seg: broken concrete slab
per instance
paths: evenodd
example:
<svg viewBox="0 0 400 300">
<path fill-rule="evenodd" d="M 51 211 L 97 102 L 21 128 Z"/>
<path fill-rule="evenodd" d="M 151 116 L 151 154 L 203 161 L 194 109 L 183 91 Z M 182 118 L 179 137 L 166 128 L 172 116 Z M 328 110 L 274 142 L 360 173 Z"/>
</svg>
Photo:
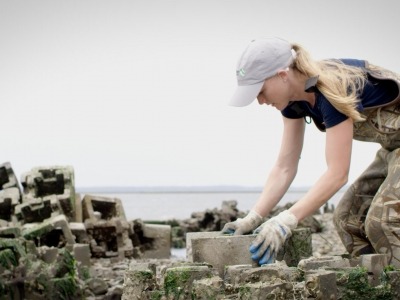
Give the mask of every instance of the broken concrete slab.
<svg viewBox="0 0 400 300">
<path fill-rule="evenodd" d="M 143 233 L 143 237 L 151 240 L 152 248 L 144 252 L 142 258 L 156 258 L 161 259 L 166 258 L 170 258 L 171 254 L 171 226 L 169 225 L 144 224 Z"/>
</svg>

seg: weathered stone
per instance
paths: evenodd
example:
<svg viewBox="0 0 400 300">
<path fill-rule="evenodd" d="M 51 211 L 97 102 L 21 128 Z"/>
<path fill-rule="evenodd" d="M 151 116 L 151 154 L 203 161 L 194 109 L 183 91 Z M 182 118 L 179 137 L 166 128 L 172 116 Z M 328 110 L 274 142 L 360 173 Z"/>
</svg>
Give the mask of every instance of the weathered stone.
<svg viewBox="0 0 400 300">
<path fill-rule="evenodd" d="M 79 265 L 90 267 L 91 263 L 91 257 L 90 246 L 87 244 L 74 244 L 73 247 L 73 252 L 75 259 L 81 264 Z"/>
<path fill-rule="evenodd" d="M 129 269 L 125 273 L 124 278 L 123 293 L 122 300 L 134 300 L 149 299 L 150 292 L 155 290 L 157 286 L 156 279 L 156 275 L 154 271 L 155 268 L 154 265 L 142 263 L 144 264 L 130 264 Z"/>
<path fill-rule="evenodd" d="M 59 253 L 58 248 L 43 246 L 42 247 L 38 247 L 39 258 L 45 262 L 49 264 L 50 264 L 56 261 Z"/>
<path fill-rule="evenodd" d="M 121 200 L 117 198 L 105 197 L 98 196 L 92 195 L 85 195 L 82 200 L 82 213 L 84 221 L 89 219 L 93 222 L 99 221 L 99 216 L 101 220 L 111 220 L 114 218 L 118 218 L 124 221 L 127 221 L 123 208 Z"/>
<path fill-rule="evenodd" d="M 193 281 L 192 294 L 195 300 L 196 299 L 202 300 L 217 299 L 223 299 L 224 291 L 224 282 L 221 277 L 217 276 L 213 276 L 209 278 L 205 278 Z"/>
<path fill-rule="evenodd" d="M 293 299 L 292 294 L 293 296 L 293 283 L 285 282 L 277 278 L 276 280 L 268 282 L 264 282 L 248 283 L 241 286 L 237 294 L 238 298 L 237 299 L 249 300 L 258 299 Z"/>
<path fill-rule="evenodd" d="M 326 268 L 344 268 L 351 267 L 351 265 L 349 259 L 346 259 L 339 256 L 328 256 L 324 257 L 311 257 L 304 259 L 303 259 L 299 262 L 298 266 L 302 271 L 317 270 L 315 269 Z"/>
<path fill-rule="evenodd" d="M 6 162 L 0 165 L 0 190 L 2 190 L 10 188 L 17 188 L 19 191 L 19 187 L 17 179 L 10 163 Z"/>
<path fill-rule="evenodd" d="M 75 214 L 74 221 L 78 223 L 82 223 L 83 221 L 82 203 L 82 199 L 80 194 L 78 193 L 76 193 L 75 196 L 75 206 L 74 204 L 75 210 Z"/>
<path fill-rule="evenodd" d="M 103 280 L 99 278 L 92 278 L 90 279 L 89 279 L 87 284 L 88 284 L 89 289 L 95 294 L 93 295 L 102 295 L 106 293 L 108 289 L 107 283 Z"/>
<path fill-rule="evenodd" d="M 255 268 L 250 265 L 234 266 L 230 266 L 226 267 L 225 272 L 225 276 L 224 278 L 226 282 L 236 286 L 248 283 L 254 283 L 260 281 L 264 282 L 269 281 L 273 281 L 278 278 L 290 282 L 297 281 L 300 277 L 300 273 L 298 269 L 294 267 L 288 267 L 284 261 L 271 264 L 261 266 Z"/>
<path fill-rule="evenodd" d="M 74 169 L 70 166 L 52 166 L 48 167 L 38 167 L 34 168 L 29 172 L 22 174 L 21 179 L 21 184 L 24 188 L 23 203 L 31 201 L 33 199 L 46 199 L 50 196 L 57 198 L 60 211 L 60 214 L 64 214 L 68 221 L 75 221 L 75 197 L 74 174 Z"/>
<path fill-rule="evenodd" d="M 75 238 L 75 241 L 78 243 L 84 243 L 88 244 L 89 243 L 89 239 L 88 235 L 86 231 L 85 225 L 83 223 L 71 222 L 69 224 L 70 229 L 72 233 Z"/>
<path fill-rule="evenodd" d="M 247 235 L 231 236 L 221 235 L 215 236 L 214 232 L 210 238 L 199 238 L 191 239 L 192 252 L 193 262 L 205 262 L 210 264 L 217 270 L 222 278 L 224 274 L 225 267 L 231 265 L 239 265 L 248 264 L 253 265 L 254 263 L 251 258 L 249 251 L 250 244 L 254 239 L 255 235 Z"/>
<path fill-rule="evenodd" d="M 221 235 L 221 232 L 212 232 L 210 233 L 191 234 L 187 236 L 187 245 L 192 249 L 189 254 L 194 262 L 206 262 L 211 264 L 218 270 L 221 277 L 223 277 L 225 266 L 249 264 L 255 266 L 259 265 L 251 259 L 249 248 L 256 235 Z M 311 238 L 311 234 L 310 230 L 304 229 L 293 230 L 292 235 L 279 252 L 277 256 L 277 260 L 284 260 L 288 266 L 296 266 L 301 258 L 306 257 L 312 254 Z"/>
<path fill-rule="evenodd" d="M 108 220 L 108 221 L 103 220 L 93 222 L 93 219 L 86 219 L 84 224 L 90 241 L 91 250 L 94 257 L 118 257 L 121 259 L 125 257 L 133 257 L 133 246 L 128 234 L 129 226 L 128 222 L 117 219 Z"/>
<path fill-rule="evenodd" d="M 159 259 L 166 258 L 170 258 L 171 254 L 171 226 L 167 225 L 144 224 L 143 233 L 144 237 L 151 240 L 150 245 L 151 243 L 151 248 L 144 252 L 142 258 L 155 258 Z"/>
<path fill-rule="evenodd" d="M 13 219 L 12 218 L 14 214 L 15 205 L 16 207 L 20 202 L 21 196 L 19 188 L 13 187 L 9 187 L 0 191 L 0 219 L 8 221 L 12 221 Z"/>
<path fill-rule="evenodd" d="M 221 231 L 214 231 L 212 232 L 187 232 L 186 235 L 186 257 L 189 262 L 193 262 L 192 247 L 192 240 L 196 239 L 205 238 L 211 238 L 221 236 Z"/>
<path fill-rule="evenodd" d="M 5 238 L 17 238 L 21 236 L 21 229 L 22 228 L 14 226 L 16 227 L 0 227 L 0 237 Z"/>
<path fill-rule="evenodd" d="M 328 299 L 337 299 L 338 297 L 337 293 L 336 276 L 335 272 L 322 270 L 315 271 L 307 271 L 305 274 L 305 287 L 308 297 L 311 297 L 313 299 L 319 299 L 323 300 Z"/>
<path fill-rule="evenodd" d="M 388 279 L 388 283 L 390 286 L 393 298 L 394 299 L 400 299 L 400 271 L 390 271 L 388 272 L 387 273 Z"/>
<path fill-rule="evenodd" d="M 198 280 L 206 277 L 210 277 L 214 275 L 212 270 L 207 266 L 183 266 L 181 267 L 174 267 L 166 269 L 164 280 L 164 291 L 166 296 L 175 299 L 190 299 L 192 289 L 192 285 L 195 280 Z"/>
<path fill-rule="evenodd" d="M 293 267 L 297 266 L 301 259 L 307 258 L 312 256 L 312 233 L 310 228 L 297 228 L 292 231 L 292 235 L 285 243 L 282 249 L 278 253 L 276 259 L 279 261 L 284 260 L 288 266 Z"/>
<path fill-rule="evenodd" d="M 40 245 L 54 246 L 59 248 L 68 245 L 72 246 L 75 242 L 75 241 L 65 216 L 64 215 L 60 215 L 53 218 L 49 219 L 42 223 L 38 224 L 33 224 L 24 226 L 22 232 L 23 237 L 29 240 L 41 241 Z"/>
<path fill-rule="evenodd" d="M 368 275 L 369 283 L 373 286 L 377 286 L 380 282 L 380 276 L 384 269 L 388 264 L 388 259 L 387 255 L 383 254 L 370 254 L 366 255 L 361 255 L 360 258 L 360 264 L 361 266 L 366 268 L 369 276 Z"/>
<path fill-rule="evenodd" d="M 32 198 L 29 196 L 24 196 L 24 203 L 15 206 L 15 214 L 19 220 L 23 223 L 37 223 L 42 222 L 53 217 L 57 215 L 62 215 L 61 207 L 55 195 L 51 195 L 43 198 Z"/>
</svg>

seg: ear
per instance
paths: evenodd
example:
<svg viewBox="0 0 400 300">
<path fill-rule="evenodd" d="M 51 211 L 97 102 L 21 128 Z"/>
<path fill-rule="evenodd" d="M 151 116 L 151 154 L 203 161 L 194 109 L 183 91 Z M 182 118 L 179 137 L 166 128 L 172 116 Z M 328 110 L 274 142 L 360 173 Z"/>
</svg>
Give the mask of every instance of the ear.
<svg viewBox="0 0 400 300">
<path fill-rule="evenodd" d="M 288 80 L 288 73 L 289 69 L 284 69 L 286 70 L 282 70 L 278 71 L 277 75 L 285 82 Z"/>
</svg>

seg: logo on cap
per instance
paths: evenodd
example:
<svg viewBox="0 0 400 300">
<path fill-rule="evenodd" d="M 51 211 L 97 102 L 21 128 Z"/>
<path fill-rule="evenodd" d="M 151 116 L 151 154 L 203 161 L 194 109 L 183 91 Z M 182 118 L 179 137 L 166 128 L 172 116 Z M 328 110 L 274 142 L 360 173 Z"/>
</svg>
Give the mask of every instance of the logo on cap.
<svg viewBox="0 0 400 300">
<path fill-rule="evenodd" d="M 236 75 L 239 76 L 239 75 L 243 77 L 245 76 L 245 70 L 242 68 L 236 71 Z"/>
</svg>

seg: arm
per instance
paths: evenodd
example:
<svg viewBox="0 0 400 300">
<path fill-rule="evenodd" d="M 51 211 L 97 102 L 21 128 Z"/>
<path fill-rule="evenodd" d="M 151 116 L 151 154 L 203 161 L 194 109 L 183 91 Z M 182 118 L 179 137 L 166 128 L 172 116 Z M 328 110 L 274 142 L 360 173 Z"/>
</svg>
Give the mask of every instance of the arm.
<svg viewBox="0 0 400 300">
<path fill-rule="evenodd" d="M 268 215 L 272 208 L 276 205 L 286 192 L 291 183 L 296 175 L 298 163 L 303 144 L 305 124 L 303 119 L 289 119 L 284 117 L 284 131 L 280 151 L 276 162 L 267 180 L 262 193 L 253 208 L 245 218 L 238 218 L 236 221 L 225 224 L 222 230 L 223 233 L 233 233 L 237 235 L 244 234 L 252 231 L 262 223 L 263 219 L 262 217 Z"/>
<path fill-rule="evenodd" d="M 279 155 L 269 175 L 262 192 L 258 200 L 252 209 L 261 216 L 267 216 L 285 194 L 296 175 L 303 144 L 305 128 L 305 123 L 303 119 L 291 119 L 283 117 L 284 127 L 283 135 Z"/>
<path fill-rule="evenodd" d="M 350 166 L 353 134 L 353 122 L 350 118 L 333 127 L 326 130 L 326 157 L 327 169 L 323 175 L 318 180 L 312 188 L 298 201 L 288 210 L 291 212 L 300 220 L 310 215 L 328 201 L 343 185 L 347 183 L 349 170 Z"/>
<path fill-rule="evenodd" d="M 306 195 L 297 202 L 289 209 L 268 220 L 257 229 L 258 234 L 249 249 L 252 254 L 252 259 L 258 261 L 259 265 L 273 262 L 279 250 L 290 235 L 293 229 L 297 227 L 298 221 L 310 215 L 321 206 L 347 182 L 351 156 L 352 141 L 353 133 L 353 123 L 351 119 L 347 120 L 327 130 L 326 139 L 326 155 L 327 169 L 324 173 Z"/>
</svg>

